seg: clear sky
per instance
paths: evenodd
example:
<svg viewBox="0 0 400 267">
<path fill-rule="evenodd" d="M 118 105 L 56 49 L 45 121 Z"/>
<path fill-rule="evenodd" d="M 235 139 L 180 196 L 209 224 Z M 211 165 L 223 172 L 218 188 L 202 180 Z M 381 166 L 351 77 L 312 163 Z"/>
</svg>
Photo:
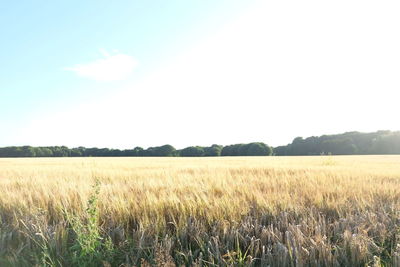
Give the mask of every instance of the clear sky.
<svg viewBox="0 0 400 267">
<path fill-rule="evenodd" d="M 228 144 L 261 141 L 274 146 L 287 144 L 295 137 L 356 131 L 400 130 L 399 118 L 400 112 L 400 1 L 341 0 L 335 1 L 290 1 L 222 0 L 88 1 L 24 1 L 0 2 L 0 146 L 21 145 L 56 145 L 121 148 L 144 147 L 170 144 L 178 148 L 194 145 Z"/>
</svg>

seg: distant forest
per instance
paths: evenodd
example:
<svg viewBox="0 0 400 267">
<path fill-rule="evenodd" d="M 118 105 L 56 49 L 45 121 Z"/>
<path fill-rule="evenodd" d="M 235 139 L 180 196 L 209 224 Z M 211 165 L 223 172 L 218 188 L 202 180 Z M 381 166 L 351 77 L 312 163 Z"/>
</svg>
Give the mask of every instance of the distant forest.
<svg viewBox="0 0 400 267">
<path fill-rule="evenodd" d="M 278 156 L 307 155 L 344 155 L 387 154 L 400 154 L 400 131 L 379 131 L 371 133 L 349 132 L 341 134 L 332 135 L 314 136 L 306 138 L 296 137 L 293 142 L 285 146 L 272 147 L 260 142 L 223 146 L 215 144 L 209 147 L 193 146 L 178 150 L 170 145 L 166 145 L 144 149 L 140 147 L 125 150 L 102 148 L 87 148 L 83 147 L 71 148 L 63 146 L 39 147 L 24 146 L 0 148 L 0 157 L 202 157 L 225 156 L 269 156 L 273 155 Z"/>
</svg>

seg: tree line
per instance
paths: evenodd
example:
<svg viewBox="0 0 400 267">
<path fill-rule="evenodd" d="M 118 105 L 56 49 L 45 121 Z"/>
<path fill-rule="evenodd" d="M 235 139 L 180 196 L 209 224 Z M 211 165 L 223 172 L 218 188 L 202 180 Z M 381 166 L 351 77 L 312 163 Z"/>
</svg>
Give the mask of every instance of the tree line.
<svg viewBox="0 0 400 267">
<path fill-rule="evenodd" d="M 166 145 L 154 147 L 150 147 L 146 149 L 139 147 L 124 150 L 103 148 L 87 148 L 83 147 L 71 148 L 64 146 L 34 147 L 30 146 L 18 146 L 0 148 L 0 157 L 203 157 L 226 156 L 267 156 L 272 155 L 272 147 L 258 141 L 257 143 L 241 144 L 226 146 L 217 145 L 215 144 L 209 147 L 196 146 L 192 146 L 179 150 L 170 145 Z"/>
<path fill-rule="evenodd" d="M 87 148 L 83 147 L 71 148 L 64 146 L 53 146 L 43 147 L 21 146 L 6 147 L 0 148 L 0 157 L 204 157 L 227 156 L 268 156 L 273 155 L 280 156 L 303 155 L 322 155 L 326 154 L 339 155 L 372 154 L 400 154 L 400 131 L 395 132 L 389 131 L 379 131 L 371 133 L 349 132 L 341 134 L 333 135 L 312 136 L 307 138 L 297 137 L 289 144 L 285 146 L 271 147 L 261 142 L 256 142 L 245 144 L 237 144 L 224 146 L 215 144 L 209 147 L 197 146 L 191 146 L 179 150 L 170 145 L 166 145 L 154 147 L 150 147 L 146 149 L 139 147 L 124 150 L 104 148 Z"/>
<path fill-rule="evenodd" d="M 379 131 L 370 133 L 349 132 L 333 135 L 312 136 L 304 139 L 301 137 L 294 138 L 293 142 L 285 146 L 274 147 L 274 154 L 279 156 L 290 155 L 322 155 L 326 154 L 339 155 L 355 155 L 378 154 L 400 154 L 400 131 L 393 132 L 391 131 Z"/>
</svg>

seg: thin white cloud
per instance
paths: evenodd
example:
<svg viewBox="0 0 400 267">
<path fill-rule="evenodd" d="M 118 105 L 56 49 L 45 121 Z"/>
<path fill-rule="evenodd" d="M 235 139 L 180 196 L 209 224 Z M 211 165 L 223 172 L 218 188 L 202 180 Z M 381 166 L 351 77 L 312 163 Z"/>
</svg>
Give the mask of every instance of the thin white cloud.
<svg viewBox="0 0 400 267">
<path fill-rule="evenodd" d="M 138 63 L 134 58 L 130 56 L 125 54 L 119 53 L 112 55 L 107 52 L 108 51 L 102 49 L 100 51 L 104 58 L 99 59 L 92 62 L 85 63 L 76 65 L 72 67 L 65 68 L 65 70 L 71 71 L 79 76 L 87 78 L 98 81 L 112 81 L 123 80 L 127 78 L 134 70 L 137 67 Z"/>
</svg>

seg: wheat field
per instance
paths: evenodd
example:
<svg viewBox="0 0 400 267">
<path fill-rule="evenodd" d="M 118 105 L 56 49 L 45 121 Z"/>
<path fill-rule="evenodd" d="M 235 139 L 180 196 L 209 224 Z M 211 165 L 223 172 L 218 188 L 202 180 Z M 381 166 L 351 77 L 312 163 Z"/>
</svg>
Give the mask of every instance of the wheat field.
<svg viewBox="0 0 400 267">
<path fill-rule="evenodd" d="M 0 159 L 0 266 L 400 266 L 400 156 L 315 156 L 309 157 L 228 157 L 206 158 L 64 158 Z"/>
</svg>

